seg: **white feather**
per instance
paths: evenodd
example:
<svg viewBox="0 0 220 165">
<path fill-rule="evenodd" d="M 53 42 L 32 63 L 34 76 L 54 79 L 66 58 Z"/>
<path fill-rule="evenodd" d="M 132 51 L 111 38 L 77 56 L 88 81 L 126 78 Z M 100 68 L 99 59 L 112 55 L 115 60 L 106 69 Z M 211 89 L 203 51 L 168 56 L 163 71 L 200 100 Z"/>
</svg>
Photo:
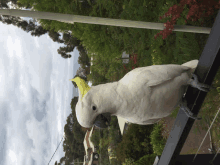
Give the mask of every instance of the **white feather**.
<svg viewBox="0 0 220 165">
<path fill-rule="evenodd" d="M 141 124 L 141 125 L 152 124 L 159 121 L 163 118 L 171 114 L 172 112 L 178 105 L 181 98 L 186 91 L 187 83 L 198 64 L 198 60 L 193 60 L 181 65 L 170 64 L 168 65 L 156 65 L 144 67 L 137 68 L 133 70 L 128 73 L 120 80 L 116 82 L 93 86 L 91 88 L 82 100 L 83 106 L 76 107 L 77 114 L 80 114 L 79 119 L 84 122 L 79 123 L 85 127 L 89 127 L 95 119 L 98 114 L 109 112 L 113 115 L 119 116 L 132 123 Z M 91 108 L 91 104 L 96 105 L 97 109 L 95 112 Z"/>
</svg>

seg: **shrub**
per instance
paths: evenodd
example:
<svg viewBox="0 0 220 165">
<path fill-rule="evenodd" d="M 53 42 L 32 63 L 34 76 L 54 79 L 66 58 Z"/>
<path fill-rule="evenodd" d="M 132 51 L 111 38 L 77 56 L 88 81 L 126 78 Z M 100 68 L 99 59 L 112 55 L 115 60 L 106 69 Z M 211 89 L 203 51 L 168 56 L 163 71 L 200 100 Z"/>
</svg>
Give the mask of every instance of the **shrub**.
<svg viewBox="0 0 220 165">
<path fill-rule="evenodd" d="M 161 134 L 162 124 L 156 124 L 155 123 L 154 128 L 150 136 L 151 140 L 151 142 L 150 142 L 153 147 L 153 149 L 154 153 L 158 155 L 162 155 L 163 150 L 165 146 L 166 140 L 163 138 Z"/>
<path fill-rule="evenodd" d="M 136 161 L 143 156 L 148 154 L 152 154 L 153 153 L 153 149 L 151 144 L 150 143 L 150 135 L 153 130 L 153 125 L 142 125 L 132 124 L 130 125 L 129 125 L 128 129 L 124 135 L 123 134 L 122 141 L 117 145 L 116 150 L 116 155 L 118 160 L 122 162 L 125 162 L 125 159 L 130 158 L 134 159 Z"/>
<path fill-rule="evenodd" d="M 126 158 L 128 159 L 125 159 L 125 162 L 121 164 L 124 165 L 134 165 L 134 161 L 135 163 L 134 159 L 130 158 Z"/>
<path fill-rule="evenodd" d="M 95 146 L 99 146 L 100 137 L 99 136 L 99 131 L 95 130 L 94 130 L 92 135 L 90 139 L 91 141 L 94 145 Z"/>
<path fill-rule="evenodd" d="M 170 16 L 171 16 L 171 21 L 168 21 L 164 24 L 165 28 L 163 31 L 161 31 L 155 35 L 155 39 L 160 35 L 162 35 L 164 40 L 167 36 L 171 34 L 174 27 L 174 25 L 179 17 L 181 17 L 181 13 L 183 12 L 185 5 L 188 5 L 190 9 L 189 8 L 188 14 L 186 17 L 187 20 L 191 19 L 194 22 L 198 20 L 198 18 L 201 22 L 202 25 L 204 21 L 203 17 L 207 17 L 214 14 L 214 9 L 218 9 L 220 8 L 220 4 L 219 3 L 220 1 L 218 2 L 214 0 L 205 1 L 203 0 L 198 0 L 198 2 L 194 0 L 181 0 L 179 5 L 176 5 L 176 4 L 169 8 L 168 12 L 163 15 L 164 16 L 159 18 L 161 19 Z M 186 19 L 185 22 L 186 23 L 187 23 Z M 184 15 L 183 15 L 184 17 L 186 16 Z"/>
<path fill-rule="evenodd" d="M 154 162 L 157 155 L 155 154 L 149 154 L 151 155 L 146 155 L 139 159 L 138 161 L 134 162 L 134 164 L 132 165 L 153 165 Z"/>
</svg>

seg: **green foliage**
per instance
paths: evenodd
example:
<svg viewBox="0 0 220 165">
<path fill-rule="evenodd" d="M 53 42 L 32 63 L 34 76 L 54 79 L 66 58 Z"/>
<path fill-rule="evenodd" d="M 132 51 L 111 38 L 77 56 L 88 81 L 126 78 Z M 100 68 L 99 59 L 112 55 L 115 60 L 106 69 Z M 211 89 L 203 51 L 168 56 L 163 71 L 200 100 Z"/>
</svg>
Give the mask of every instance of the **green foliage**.
<svg viewBox="0 0 220 165">
<path fill-rule="evenodd" d="M 83 156 L 84 148 L 82 144 L 82 139 L 80 139 L 80 137 L 84 137 L 85 134 L 79 129 L 75 132 L 73 131 L 80 125 L 76 122 L 76 118 L 71 114 L 70 114 L 67 119 L 67 124 L 65 124 L 64 129 L 65 134 L 65 138 L 63 142 L 63 151 L 65 152 L 65 156 L 62 160 L 66 159 L 65 160 L 65 164 L 67 164 L 73 161 L 73 158 L 78 158 L 83 159 Z"/>
<path fill-rule="evenodd" d="M 150 46 L 149 42 L 150 42 L 149 38 L 152 34 L 152 30 L 132 28 L 117 27 L 109 26 L 110 27 L 105 26 L 75 23 L 77 28 L 73 28 L 73 32 L 77 37 L 81 37 L 81 40 L 83 40 L 83 44 L 86 45 L 87 49 L 97 55 L 103 56 L 107 58 L 111 57 L 111 59 L 116 57 L 120 57 L 122 53 L 123 49 L 130 53 L 134 51 L 138 51 L 138 55 L 142 57 L 146 58 L 147 64 L 151 65 L 151 58 L 149 50 Z M 151 9 L 159 4 L 154 1 L 132 1 L 124 1 L 123 3 L 124 11 L 123 8 L 118 8 L 118 11 L 121 11 L 120 16 L 121 19 L 139 20 L 154 22 L 158 20 L 158 12 Z M 94 6 L 93 11 L 90 15 L 93 16 L 97 16 L 106 17 L 103 15 L 109 14 L 108 17 L 115 16 L 111 13 L 108 13 L 108 9 L 111 5 L 110 0 L 107 6 L 105 1 L 97 1 L 97 4 Z M 114 68 L 120 68 L 112 66 L 108 68 L 108 72 L 105 74 L 104 69 L 100 69 L 99 74 L 105 75 L 108 80 L 114 75 Z M 95 8 L 101 8 L 98 13 L 96 12 Z M 161 5 L 166 2 L 160 2 L 160 6 Z M 117 13 L 115 9 L 113 12 Z M 100 11 L 103 10 L 102 14 Z M 119 15 L 119 14 L 115 14 L 115 15 Z"/>
<path fill-rule="evenodd" d="M 160 36 L 156 41 L 153 36 L 159 31 L 157 30 L 133 28 L 129 28 L 78 23 L 70 24 L 61 22 L 48 20 L 41 20 L 41 25 L 47 29 L 52 29 L 56 31 L 72 31 L 73 36 L 81 40 L 85 48 L 88 52 L 88 57 L 92 53 L 98 56 L 96 64 L 89 69 L 96 72 L 94 74 L 89 76 L 95 85 L 105 82 L 109 82 L 116 78 L 120 78 L 124 75 L 121 75 L 122 65 L 114 62 L 114 58 L 120 58 L 123 51 L 130 53 L 138 53 L 139 66 L 146 66 L 154 64 L 180 63 L 188 59 L 189 53 L 191 57 L 198 58 L 198 50 L 202 50 L 198 46 L 198 44 L 191 33 L 185 34 L 181 37 L 177 32 L 170 36 L 164 41 Z M 78 1 L 71 1 L 67 0 L 56 2 L 52 0 L 44 2 L 41 0 L 32 0 L 27 2 L 31 4 L 38 2 L 34 7 L 35 10 L 82 15 L 124 19 L 152 22 L 164 22 L 167 18 L 163 20 L 159 20 L 159 16 L 163 15 L 172 5 L 177 3 L 177 1 L 169 0 L 167 1 L 163 0 L 158 2 L 151 0 L 142 0 L 138 1 L 134 0 L 129 1 L 125 0 L 117 1 L 112 0 L 106 1 L 102 1 L 100 0 L 82 3 Z M 79 61 L 84 66 L 88 65 L 88 59 L 82 51 Z M 184 12 L 181 17 L 177 22 L 177 24 L 185 24 L 184 20 L 187 9 L 185 6 Z M 21 0 L 21 2 L 25 2 L 28 0 Z"/>
<path fill-rule="evenodd" d="M 114 159 L 114 158 L 110 160 L 110 165 L 122 165 L 122 163 L 116 159 Z"/>
<path fill-rule="evenodd" d="M 134 52 L 138 53 L 139 66 L 146 66 L 154 64 L 181 63 L 187 60 L 189 55 L 194 58 L 198 58 L 200 48 L 198 48 L 198 44 L 194 38 L 194 34 L 188 33 L 183 35 L 178 32 L 168 37 L 164 42 L 160 36 L 157 40 L 154 40 L 154 35 L 159 31 L 155 30 L 107 26 L 77 23 L 71 24 L 66 24 L 66 23 L 48 20 L 41 20 L 42 25 L 48 29 L 54 29 L 57 31 L 72 31 L 74 36 L 84 41 L 82 43 L 88 51 L 106 58 L 98 62 L 96 71 L 100 76 L 104 76 L 109 81 L 121 67 L 120 67 L 118 63 L 116 67 L 114 63 L 105 67 L 99 65 L 105 60 L 112 59 L 116 57 L 120 57 L 123 50 L 130 53 Z M 62 1 L 56 1 L 52 0 L 44 2 L 43 0 L 22 0 L 19 2 L 26 4 L 32 4 L 37 3 L 33 6 L 35 10 L 84 15 L 135 20 L 154 22 L 166 22 L 169 18 L 159 20 L 158 18 L 166 13 L 169 7 L 177 3 L 179 1 L 167 0 L 163 0 L 158 2 L 151 0 L 143 0 L 139 1 L 133 0 L 129 1 L 125 0 L 117 1 L 112 0 L 106 1 L 96 0 L 98 1 L 82 1 L 84 2 L 66 0 Z M 189 9 L 185 6 L 184 10 L 177 22 L 177 24 L 185 24 L 186 15 Z M 81 58 L 79 61 L 83 61 Z"/>
<path fill-rule="evenodd" d="M 179 107 L 176 107 L 174 111 L 171 113 L 170 117 L 175 118 L 176 118 L 179 110 Z"/>
<path fill-rule="evenodd" d="M 84 138 L 85 134 L 82 132 L 81 127 L 79 124 L 75 124 L 73 128 L 74 135 L 73 133 L 73 135 L 75 139 L 78 143 L 83 143 Z"/>
<path fill-rule="evenodd" d="M 135 160 L 137 160 L 141 157 L 147 154 L 151 154 L 153 153 L 153 149 L 150 143 L 150 135 L 153 129 L 153 125 L 149 125 L 145 126 L 134 124 L 130 124 L 132 125 L 129 125 L 128 129 L 124 135 L 123 135 L 121 143 L 119 143 L 116 149 L 117 158 L 122 162 L 124 162 L 126 158 L 131 158 Z M 143 142 L 145 142 L 144 147 L 142 146 Z"/>
<path fill-rule="evenodd" d="M 163 40 L 161 36 L 156 40 L 155 41 L 152 37 L 151 49 L 151 53 L 152 59 L 154 65 L 168 64 L 172 63 L 181 64 L 186 62 L 190 59 L 198 59 L 201 53 L 198 41 L 196 41 L 196 36 L 194 33 L 190 33 L 176 32 L 175 34 L 171 34 L 166 40 Z M 176 40 L 175 42 L 173 41 Z"/>
<path fill-rule="evenodd" d="M 71 104 L 71 109 L 75 110 L 75 107 L 78 101 L 78 97 L 73 97 L 75 98 L 72 98 L 71 102 L 70 106 Z"/>
<path fill-rule="evenodd" d="M 180 33 L 176 33 L 177 38 L 176 41 L 176 48 L 174 52 L 175 56 L 175 59 L 178 60 L 177 63 L 180 64 L 187 62 L 189 58 L 194 59 L 198 59 L 200 55 L 200 49 L 198 43 L 199 42 L 195 42 L 195 34 L 193 33 L 186 33 L 178 32 Z M 177 56 L 178 54 L 178 58 Z"/>
<path fill-rule="evenodd" d="M 92 135 L 90 139 L 94 145 L 95 146 L 99 146 L 100 137 L 99 132 L 99 130 L 94 130 Z"/>
<path fill-rule="evenodd" d="M 78 52 L 79 50 L 79 55 L 80 55 L 78 59 L 78 63 L 83 67 L 81 68 L 86 68 L 86 66 L 90 66 L 90 58 L 89 58 L 87 53 L 84 47 L 80 45 L 77 47 Z"/>
<path fill-rule="evenodd" d="M 155 154 L 149 154 L 151 155 L 146 155 L 142 157 L 137 161 L 133 163 L 135 164 L 132 165 L 153 165 L 154 162 L 157 155 Z M 127 165 L 126 163 L 125 165 Z"/>
<path fill-rule="evenodd" d="M 38 11 L 42 11 L 58 13 L 72 14 L 79 15 L 88 15 L 92 8 L 88 3 L 86 4 L 84 3 L 88 2 L 86 0 L 83 4 L 76 1 L 68 0 L 56 1 L 58 0 L 20 0 L 18 1 L 22 4 L 29 4 L 32 6 L 34 6 L 34 9 Z M 52 20 L 40 20 L 40 22 L 43 26 L 44 28 L 48 30 L 50 29 L 52 30 L 53 28 L 56 32 L 61 31 L 67 31 L 71 29 L 75 25 L 71 24 L 65 23 Z"/>
<path fill-rule="evenodd" d="M 91 76 L 88 77 L 91 77 L 90 80 L 92 82 L 93 86 L 100 84 L 106 83 L 109 82 L 105 77 L 105 75 L 101 75 L 98 73 L 100 73 L 97 68 L 98 67 L 92 66 L 90 67 L 91 71 Z"/>
<path fill-rule="evenodd" d="M 154 154 L 155 153 L 158 155 L 162 155 L 163 150 L 165 146 L 166 140 L 161 136 L 161 132 L 162 124 L 154 124 L 154 128 L 150 136 L 151 141 L 150 143 L 153 147 Z"/>
<path fill-rule="evenodd" d="M 126 158 L 124 163 L 121 164 L 124 165 L 134 165 L 134 161 L 135 163 L 134 159 L 130 158 Z"/>
<path fill-rule="evenodd" d="M 109 136 L 110 136 L 112 141 L 111 141 L 113 145 L 116 145 L 121 142 L 122 138 L 122 135 L 121 135 L 119 126 L 117 117 L 116 116 L 112 116 L 111 119 L 109 132 Z"/>
<path fill-rule="evenodd" d="M 100 141 L 100 150 L 99 148 L 101 155 L 100 164 L 103 164 L 110 165 L 110 162 L 108 152 L 109 141 L 108 136 L 108 129 L 104 129 L 99 131 L 104 133 L 102 134 L 106 137 L 101 138 Z"/>
</svg>

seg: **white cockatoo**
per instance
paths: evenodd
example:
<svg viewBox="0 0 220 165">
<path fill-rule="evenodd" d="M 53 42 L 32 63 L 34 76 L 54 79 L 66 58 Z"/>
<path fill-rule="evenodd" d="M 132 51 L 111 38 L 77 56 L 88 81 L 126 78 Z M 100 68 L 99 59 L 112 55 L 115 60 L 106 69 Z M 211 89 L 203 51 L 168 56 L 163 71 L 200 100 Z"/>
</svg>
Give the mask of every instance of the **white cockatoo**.
<svg viewBox="0 0 220 165">
<path fill-rule="evenodd" d="M 203 91 L 208 92 L 209 86 L 198 82 L 197 76 L 193 74 L 194 71 L 198 64 L 198 60 L 193 60 L 181 65 L 174 64 L 162 65 L 156 65 L 136 68 L 128 73 L 121 79 L 115 82 L 89 87 L 84 80 L 78 77 L 69 80 L 76 82 L 79 89 L 79 97 L 75 108 L 77 119 L 80 125 L 86 128 L 89 128 L 95 125 L 101 128 L 105 128 L 109 126 L 111 115 L 117 116 L 123 118 L 129 122 L 132 123 L 143 125 L 153 124 L 159 121 L 163 118 L 171 114 L 174 109 L 181 103 L 183 103 L 182 98 L 186 91 L 188 84 Z M 189 117 L 196 119 L 187 107 L 181 104 L 183 109 Z M 190 79 L 193 75 L 194 79 Z"/>
</svg>

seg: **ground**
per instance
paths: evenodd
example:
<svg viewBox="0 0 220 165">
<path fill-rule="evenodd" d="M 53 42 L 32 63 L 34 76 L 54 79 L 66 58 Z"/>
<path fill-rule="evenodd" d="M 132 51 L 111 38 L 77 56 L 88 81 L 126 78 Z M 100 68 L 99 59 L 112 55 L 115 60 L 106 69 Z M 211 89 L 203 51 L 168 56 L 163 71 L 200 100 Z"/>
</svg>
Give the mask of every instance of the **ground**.
<svg viewBox="0 0 220 165">
<path fill-rule="evenodd" d="M 199 124 L 198 121 L 195 121 L 191 130 L 182 149 L 180 153 L 180 155 L 189 154 L 196 154 L 197 151 L 202 141 L 205 136 L 208 129 L 208 124 L 207 127 L 205 130 L 200 129 L 200 133 L 198 130 L 195 134 L 196 123 Z M 169 116 L 161 120 L 160 123 L 164 123 L 163 124 L 165 127 L 162 132 L 162 136 L 166 138 L 167 139 L 170 132 L 173 126 L 175 119 Z M 210 154 L 210 151 L 207 149 L 210 148 L 210 139 L 209 134 L 208 134 L 201 147 L 198 153 L 199 154 Z M 215 147 L 218 149 L 217 143 L 214 143 L 214 147 Z"/>
</svg>

